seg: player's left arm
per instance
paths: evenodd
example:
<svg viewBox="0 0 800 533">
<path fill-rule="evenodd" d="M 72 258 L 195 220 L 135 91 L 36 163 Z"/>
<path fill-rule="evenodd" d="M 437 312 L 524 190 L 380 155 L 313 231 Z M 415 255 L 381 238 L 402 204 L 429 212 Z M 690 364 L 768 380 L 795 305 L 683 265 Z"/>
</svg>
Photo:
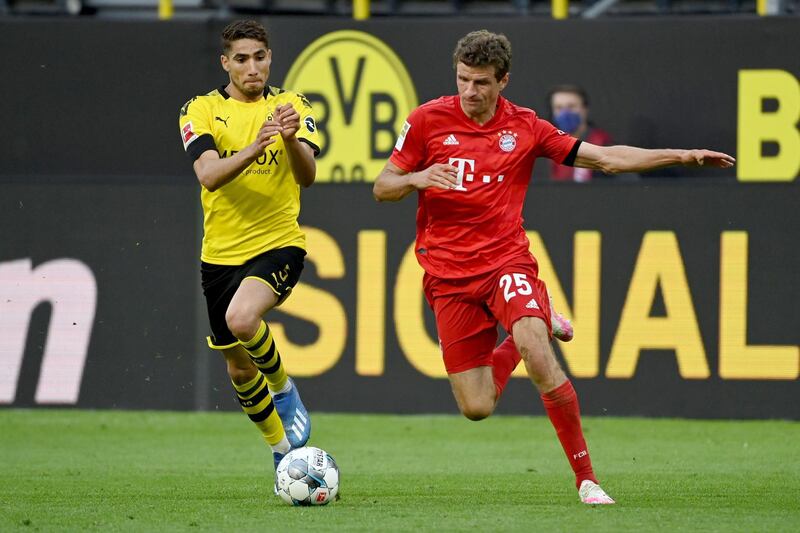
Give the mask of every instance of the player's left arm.
<svg viewBox="0 0 800 533">
<path fill-rule="evenodd" d="M 300 115 L 290 102 L 276 107 L 274 120 L 282 126 L 281 134 L 294 178 L 297 183 L 304 187 L 308 187 L 314 182 L 316 174 L 316 165 L 314 157 L 314 149 L 308 144 L 301 141 L 297 134 L 300 129 Z"/>
<path fill-rule="evenodd" d="M 606 146 L 600 146 L 582 141 L 578 148 L 573 166 L 598 170 L 608 174 L 613 174 L 627 172 L 638 173 L 677 165 L 692 167 L 706 166 L 720 168 L 731 168 L 735 163 L 735 158 L 724 153 L 702 149 L 646 149 L 624 145 Z"/>
</svg>

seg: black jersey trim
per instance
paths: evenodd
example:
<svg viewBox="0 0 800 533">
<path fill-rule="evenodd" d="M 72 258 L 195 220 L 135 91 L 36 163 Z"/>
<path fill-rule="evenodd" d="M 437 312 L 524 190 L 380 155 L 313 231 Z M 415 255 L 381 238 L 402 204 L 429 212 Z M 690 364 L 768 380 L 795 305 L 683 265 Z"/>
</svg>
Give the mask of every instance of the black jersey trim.
<svg viewBox="0 0 800 533">
<path fill-rule="evenodd" d="M 561 164 L 567 166 L 573 167 L 577 156 L 578 149 L 582 142 L 581 140 L 577 140 L 573 146 L 569 153 L 565 159 Z"/>
<path fill-rule="evenodd" d="M 218 88 L 218 91 L 225 100 L 226 98 L 226 100 L 230 98 L 230 96 L 227 92 L 224 85 Z"/>
<path fill-rule="evenodd" d="M 298 140 L 305 143 L 311 147 L 314 153 L 314 157 L 316 157 L 320 154 L 321 150 L 320 149 L 316 144 L 305 138 L 300 137 Z"/>
<path fill-rule="evenodd" d="M 212 134 L 204 134 L 200 136 L 187 147 L 186 151 L 194 163 L 204 152 L 211 150 L 218 151 L 213 138 Z"/>
</svg>

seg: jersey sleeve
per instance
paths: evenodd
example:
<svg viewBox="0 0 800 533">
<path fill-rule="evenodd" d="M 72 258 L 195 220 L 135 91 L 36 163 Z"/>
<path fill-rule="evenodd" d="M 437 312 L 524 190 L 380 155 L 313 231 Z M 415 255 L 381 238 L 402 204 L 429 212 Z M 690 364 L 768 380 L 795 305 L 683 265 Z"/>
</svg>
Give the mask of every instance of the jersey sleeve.
<svg viewBox="0 0 800 533">
<path fill-rule="evenodd" d="M 313 115 L 313 109 L 309 101 L 304 95 L 297 93 L 294 103 L 295 110 L 296 108 L 300 116 L 300 127 L 296 134 L 297 139 L 307 144 L 313 149 L 315 157 L 319 155 L 321 151 L 320 136 L 315 119 Z"/>
<path fill-rule="evenodd" d="M 193 161 L 197 160 L 203 153 L 209 150 L 217 150 L 216 144 L 211 133 L 211 113 L 206 102 L 202 98 L 195 97 L 187 102 L 181 109 L 179 115 L 179 127 L 184 149 Z"/>
<path fill-rule="evenodd" d="M 533 124 L 533 129 L 536 140 L 536 156 L 548 158 L 560 164 L 572 166 L 574 163 L 580 141 L 576 138 L 557 128 L 547 121 L 536 117 Z"/>
<path fill-rule="evenodd" d="M 398 137 L 392 154 L 389 159 L 393 164 L 407 172 L 417 171 L 423 163 L 426 157 L 426 148 L 424 136 L 425 132 L 425 118 L 423 112 L 418 108 L 411 113 L 405 122 Z"/>
</svg>

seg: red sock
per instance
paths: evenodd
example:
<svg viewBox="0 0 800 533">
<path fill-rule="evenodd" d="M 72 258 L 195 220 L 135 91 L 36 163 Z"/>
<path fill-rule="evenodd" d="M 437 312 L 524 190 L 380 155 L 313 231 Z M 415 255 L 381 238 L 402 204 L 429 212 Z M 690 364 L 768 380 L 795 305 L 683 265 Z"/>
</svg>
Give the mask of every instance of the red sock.
<svg viewBox="0 0 800 533">
<path fill-rule="evenodd" d="M 493 379 L 496 387 L 497 399 L 499 399 L 512 373 L 521 359 L 521 357 L 515 345 L 512 337 L 508 336 L 493 352 Z"/>
<path fill-rule="evenodd" d="M 576 486 L 580 486 L 581 481 L 588 479 L 598 484 L 593 471 L 591 461 L 581 427 L 579 405 L 577 395 L 571 383 L 568 379 L 564 384 L 549 392 L 541 395 L 546 410 L 576 477 Z"/>
</svg>

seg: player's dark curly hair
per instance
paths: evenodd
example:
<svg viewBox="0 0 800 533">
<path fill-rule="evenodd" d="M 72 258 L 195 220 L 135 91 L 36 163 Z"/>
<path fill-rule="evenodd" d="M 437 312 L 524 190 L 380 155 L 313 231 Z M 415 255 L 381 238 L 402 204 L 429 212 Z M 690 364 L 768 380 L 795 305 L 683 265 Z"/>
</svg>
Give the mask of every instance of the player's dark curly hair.
<svg viewBox="0 0 800 533">
<path fill-rule="evenodd" d="M 232 42 L 242 39 L 250 39 L 262 42 L 269 50 L 269 39 L 268 34 L 264 26 L 254 20 L 237 20 L 226 26 L 221 35 L 222 47 L 225 56 L 229 53 Z"/>
<path fill-rule="evenodd" d="M 484 30 L 472 31 L 458 41 L 453 56 L 453 65 L 455 69 L 459 62 L 471 67 L 479 67 L 487 65 L 493 65 L 495 69 L 495 76 L 498 81 L 504 77 L 510 70 L 512 54 L 510 41 L 504 34 L 497 34 Z"/>
</svg>

